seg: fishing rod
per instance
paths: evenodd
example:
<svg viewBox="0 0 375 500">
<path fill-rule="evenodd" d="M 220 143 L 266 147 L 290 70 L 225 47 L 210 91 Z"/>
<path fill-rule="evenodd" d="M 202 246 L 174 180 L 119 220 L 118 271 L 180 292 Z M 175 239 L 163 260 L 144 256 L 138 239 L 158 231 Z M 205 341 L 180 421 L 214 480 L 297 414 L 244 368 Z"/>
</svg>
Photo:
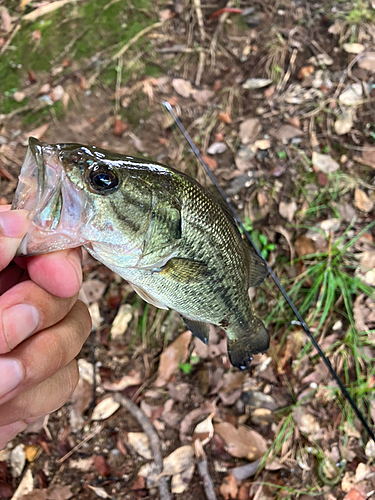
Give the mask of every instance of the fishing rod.
<svg viewBox="0 0 375 500">
<path fill-rule="evenodd" d="M 299 322 L 294 321 L 291 323 L 300 325 L 306 333 L 327 367 L 329 371 L 337 383 L 340 389 L 342 394 L 347 400 L 368 433 L 371 439 L 375 442 L 375 434 L 369 426 L 364 416 L 351 396 L 334 369 L 330 361 L 326 356 L 293 302 L 266 260 L 265 262 L 268 272 L 272 278 L 288 304 L 297 318 Z M 162 105 L 166 108 L 173 118 L 197 158 L 204 168 L 209 177 L 216 188 L 227 205 L 237 223 L 247 238 L 257 255 L 264 260 L 259 250 L 248 232 L 245 228 L 241 220 L 232 204 L 228 199 L 224 191 L 219 184 L 216 178 L 202 157 L 198 149 L 168 102 L 163 102 Z"/>
</svg>

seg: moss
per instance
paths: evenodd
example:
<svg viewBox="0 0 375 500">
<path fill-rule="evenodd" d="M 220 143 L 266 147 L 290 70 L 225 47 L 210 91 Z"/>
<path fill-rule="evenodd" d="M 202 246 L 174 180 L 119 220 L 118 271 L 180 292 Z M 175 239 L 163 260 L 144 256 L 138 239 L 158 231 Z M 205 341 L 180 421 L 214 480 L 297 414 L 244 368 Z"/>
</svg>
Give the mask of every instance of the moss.
<svg viewBox="0 0 375 500">
<path fill-rule="evenodd" d="M 145 27 L 157 21 L 143 12 L 151 11 L 152 5 L 151 0 L 137 0 L 136 8 L 132 9 L 124 2 L 117 2 L 106 8 L 111 0 L 90 0 L 75 8 L 70 4 L 33 22 L 22 22 L 20 29 L 0 62 L 0 91 L 5 97 L 1 104 L 3 113 L 16 109 L 17 105 L 10 97 L 6 98 L 6 92 L 11 93 L 20 88 L 26 80 L 28 71 L 33 70 L 37 76 L 41 72 L 49 72 L 60 64 L 65 56 L 70 56 L 73 60 L 82 61 L 82 66 L 88 64 L 84 59 L 89 59 L 99 52 L 105 50 L 105 57 L 113 55 L 118 49 Z M 102 74 L 108 85 L 114 86 L 116 79 L 116 72 L 110 67 Z M 141 46 L 148 46 L 148 42 L 142 39 L 131 48 L 132 52 Z M 40 39 L 35 41 L 35 34 L 36 30 L 40 31 Z M 66 51 L 68 43 L 72 43 L 70 49 Z M 123 80 L 130 75 L 123 75 Z M 72 71 L 67 67 L 66 72 Z"/>
<path fill-rule="evenodd" d="M 136 95 L 127 108 L 122 111 L 122 115 L 125 120 L 134 127 L 138 127 L 140 120 L 144 120 L 148 119 L 151 114 L 151 111 L 148 105 L 145 105 L 146 99 L 143 93 L 140 93 Z"/>
</svg>

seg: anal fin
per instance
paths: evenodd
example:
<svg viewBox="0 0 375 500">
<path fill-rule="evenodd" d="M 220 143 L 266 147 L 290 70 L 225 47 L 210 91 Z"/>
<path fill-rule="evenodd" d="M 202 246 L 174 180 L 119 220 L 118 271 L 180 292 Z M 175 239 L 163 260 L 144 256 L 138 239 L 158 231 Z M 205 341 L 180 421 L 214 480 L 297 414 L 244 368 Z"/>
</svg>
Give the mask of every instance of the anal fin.
<svg viewBox="0 0 375 500">
<path fill-rule="evenodd" d="M 207 345 L 208 344 L 209 336 L 209 325 L 206 323 L 193 320 L 185 317 L 181 315 L 182 318 L 186 326 L 194 335 L 196 337 L 200 340 L 205 344 Z"/>
</svg>

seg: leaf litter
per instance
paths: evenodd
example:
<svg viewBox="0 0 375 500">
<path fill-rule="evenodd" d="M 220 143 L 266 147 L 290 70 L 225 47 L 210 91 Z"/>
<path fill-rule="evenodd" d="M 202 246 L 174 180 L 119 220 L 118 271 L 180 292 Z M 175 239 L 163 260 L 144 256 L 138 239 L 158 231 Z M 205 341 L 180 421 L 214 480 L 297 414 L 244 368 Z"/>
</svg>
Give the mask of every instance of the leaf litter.
<svg viewBox="0 0 375 500">
<path fill-rule="evenodd" d="M 320 315 L 314 316 L 320 297 L 304 307 L 303 300 L 316 286 L 309 273 L 325 254 L 329 256 L 336 243 L 341 248 L 372 220 L 374 151 L 371 77 L 375 69 L 373 47 L 362 31 L 358 38 L 345 36 L 345 21 L 331 16 L 328 27 L 311 17 L 318 39 L 295 32 L 289 39 L 284 30 L 305 29 L 288 5 L 274 20 L 280 36 L 274 36 L 270 29 L 238 27 L 228 15 L 216 46 L 210 45 L 218 20 L 203 24 L 208 37 L 202 41 L 193 14 L 189 43 L 176 2 L 174 8 L 159 7 L 164 30 L 148 33 L 147 40 L 155 52 L 149 57 L 163 70 L 151 78 L 134 67 L 132 79 L 106 89 L 87 86 L 94 66 L 82 67 L 69 47 L 48 77 L 30 66 L 25 69 L 31 81 L 11 89 L 9 101 L 17 94 L 34 109 L 43 101 L 55 115 L 44 115 L 26 126 L 17 113 L 1 130 L 0 165 L 7 174 L 1 176 L 1 196 L 5 203 L 10 201 L 18 172 L 15 161 L 6 159 L 10 152 L 18 162 L 23 158 L 25 140 L 30 134 L 48 142 L 79 141 L 146 156 L 196 174 L 198 181 L 204 182 L 201 172 L 192 165 L 188 149 L 173 137 L 173 122 L 160 111 L 160 102 L 166 98 L 180 114 L 180 119 L 191 125 L 192 136 L 232 200 L 268 260 L 292 287 L 298 285 L 304 294 L 295 296 L 310 326 L 317 329 Z M 150 452 L 146 458 L 134 450 L 141 443 L 149 449 L 140 425 L 131 415 L 120 416 L 112 392 L 122 391 L 142 409 L 159 434 L 172 492 L 189 498 L 207 498 L 202 485 L 211 476 L 217 496 L 246 500 L 258 496 L 267 499 L 286 491 L 304 491 L 306 483 L 316 492 L 322 487 L 317 472 L 319 460 L 309 452 L 301 459 L 297 450 L 308 445 L 327 454 L 348 436 L 348 467 L 326 498 L 364 498 L 371 491 L 373 447 L 354 427 L 341 425 L 348 414 L 335 407 L 332 380 L 314 351 L 310 351 L 300 331 L 290 329 L 291 316 L 280 312 L 278 320 L 271 316 L 268 323 L 273 333 L 272 350 L 265 356 L 256 357 L 248 373 L 231 371 L 226 352 L 226 338 L 211 329 L 208 347 L 184 331 L 178 319 L 139 304 L 129 286 L 117 280 L 94 260 L 84 267 L 85 277 L 81 298 L 90 306 L 94 321 L 94 348 L 86 346 L 80 361 L 81 378 L 69 404 L 50 418 L 46 428 L 53 434 L 51 440 L 44 429 L 15 439 L 10 450 L 33 439 L 37 444 L 32 472 L 26 465 L 15 482 L 3 481 L 13 493 L 22 480 L 29 482 L 25 490 L 43 496 L 50 487 L 40 479 L 43 470 L 82 500 L 93 498 L 157 497 L 158 479 Z M 374 301 L 365 293 L 356 295 L 352 287 L 352 320 L 367 358 L 357 366 L 349 349 L 351 326 L 339 295 L 324 324 L 321 341 L 342 377 L 356 380 L 356 371 L 362 372 L 367 389 L 375 386 L 372 368 L 375 317 Z M 368 230 L 369 246 L 351 248 L 346 271 L 365 285 L 375 287 L 372 229 Z M 269 280 L 256 293 L 265 318 L 279 307 L 280 302 Z M 0 50 L 12 24 L 23 14 L 13 11 L 9 19 L 3 9 L 0 37 Z M 193 446 L 196 440 L 205 447 L 206 480 L 199 477 L 196 467 L 202 458 Z M 55 463 L 76 447 L 67 468 L 56 472 Z M 31 4 L 26 12 L 44 18 L 47 10 Z M 33 27 L 32 43 L 43 43 L 44 31 Z M 246 57 L 254 71 L 250 74 L 232 55 Z M 94 421 L 99 418 L 104 430 L 92 437 Z M 252 485 L 250 478 L 257 472 L 258 480 L 276 487 Z M 368 398 L 369 418 L 375 420 L 375 403 Z M 99 484 L 109 471 L 117 479 Z M 133 46 L 131 55 L 149 55 Z M 60 103 L 67 117 L 58 117 Z M 288 265 L 294 251 L 299 260 Z M 77 465 L 89 456 L 80 473 Z M 62 13 L 63 2 L 52 5 Z M 98 54 L 97 69 L 105 56 Z M 266 467 L 259 466 L 268 452 Z M 4 455 L 9 468 L 10 453 Z M 293 408 L 292 392 L 298 404 Z M 324 294 L 324 281 L 318 291 Z M 17 35 L 11 45 L 17 47 Z"/>
</svg>

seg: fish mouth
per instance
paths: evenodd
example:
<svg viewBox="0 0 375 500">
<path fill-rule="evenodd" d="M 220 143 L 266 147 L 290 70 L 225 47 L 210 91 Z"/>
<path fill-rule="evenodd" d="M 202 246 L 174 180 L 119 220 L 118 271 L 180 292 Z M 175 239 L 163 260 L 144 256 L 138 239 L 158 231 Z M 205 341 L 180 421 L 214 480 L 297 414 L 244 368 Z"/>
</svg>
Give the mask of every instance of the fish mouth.
<svg viewBox="0 0 375 500">
<path fill-rule="evenodd" d="M 61 163 L 58 146 L 45 144 L 30 136 L 28 148 L 19 177 L 19 181 L 11 209 L 25 209 L 29 211 L 28 218 L 31 222 L 29 229 L 22 241 L 16 255 L 34 255 L 79 246 L 81 244 L 77 232 L 82 212 L 83 198 L 79 189 L 70 182 Z"/>
</svg>

